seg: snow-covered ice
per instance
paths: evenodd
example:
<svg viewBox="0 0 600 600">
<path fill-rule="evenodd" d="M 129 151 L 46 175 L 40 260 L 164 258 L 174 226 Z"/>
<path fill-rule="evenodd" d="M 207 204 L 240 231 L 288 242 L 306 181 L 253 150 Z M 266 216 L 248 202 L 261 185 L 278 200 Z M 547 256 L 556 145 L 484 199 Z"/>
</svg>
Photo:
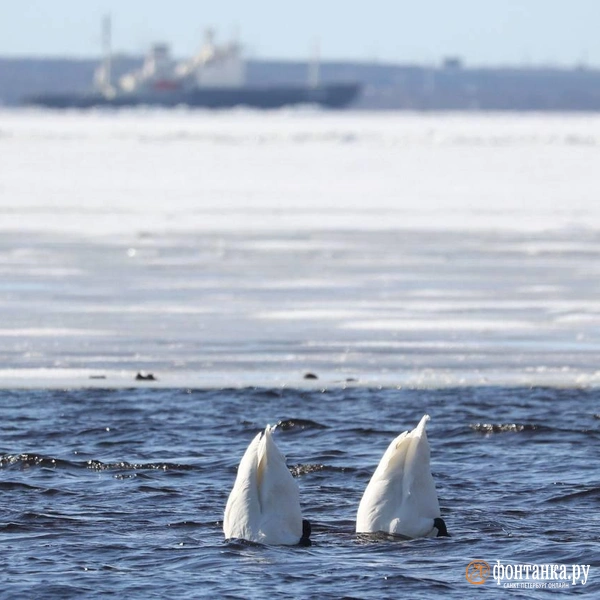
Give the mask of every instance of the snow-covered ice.
<svg viewBox="0 0 600 600">
<path fill-rule="evenodd" d="M 319 385 L 352 381 L 384 385 L 541 384 L 596 385 L 600 382 L 600 183 L 595 170 L 600 144 L 600 116 L 374 113 L 301 110 L 204 112 L 183 110 L 70 113 L 5 109 L 0 116 L 0 386 L 75 385 L 130 385 L 137 370 L 154 371 L 160 385 L 301 384 L 304 371 L 319 373 Z"/>
</svg>

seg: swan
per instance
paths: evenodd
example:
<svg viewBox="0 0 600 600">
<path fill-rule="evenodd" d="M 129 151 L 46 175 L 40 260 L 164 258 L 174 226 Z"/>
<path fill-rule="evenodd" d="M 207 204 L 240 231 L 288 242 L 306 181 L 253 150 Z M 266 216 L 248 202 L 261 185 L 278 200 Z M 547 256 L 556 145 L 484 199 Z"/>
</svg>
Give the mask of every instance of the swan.
<svg viewBox="0 0 600 600">
<path fill-rule="evenodd" d="M 272 438 L 273 427 L 267 426 L 264 431 L 257 434 L 248 447 L 239 465 L 235 482 L 227 502 L 224 515 L 223 528 L 226 539 L 237 538 L 257 543 L 279 545 L 310 545 L 310 523 L 302 518 L 298 487 L 287 467 L 285 460 Z"/>
<path fill-rule="evenodd" d="M 357 512 L 356 533 L 374 533 L 378 532 L 410 538 L 442 536 L 449 536 L 444 520 L 440 517 L 440 508 L 433 478 L 430 469 L 430 450 L 425 428 L 430 418 L 426 413 L 422 418 L 416 428 L 409 432 L 405 431 L 393 440 L 384 454 L 363 495 Z"/>
</svg>

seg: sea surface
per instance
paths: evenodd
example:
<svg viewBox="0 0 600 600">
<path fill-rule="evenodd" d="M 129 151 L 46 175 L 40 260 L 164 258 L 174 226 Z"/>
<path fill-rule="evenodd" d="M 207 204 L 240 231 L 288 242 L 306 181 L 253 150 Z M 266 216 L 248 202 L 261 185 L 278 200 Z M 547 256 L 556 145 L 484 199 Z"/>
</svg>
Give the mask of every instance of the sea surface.
<svg viewBox="0 0 600 600">
<path fill-rule="evenodd" d="M 471 387 L 433 390 L 363 388 L 319 390 L 249 388 L 209 390 L 165 389 L 1 391 L 0 402 L 3 418 L 0 465 L 2 597 L 44 598 L 115 597 L 126 598 L 273 597 L 322 598 L 463 598 L 477 592 L 519 598 L 548 596 L 549 590 L 509 590 L 491 580 L 478 587 L 466 581 L 466 566 L 476 558 L 487 562 L 592 565 L 587 584 L 569 585 L 569 592 L 596 598 L 600 592 L 600 483 L 597 476 L 600 457 L 600 392 L 575 389 Z M 362 492 L 389 441 L 404 429 L 413 428 L 424 413 L 432 415 L 428 428 L 433 470 L 443 515 L 452 537 L 402 541 L 361 539 L 354 532 L 354 520 Z M 222 530 L 223 511 L 242 453 L 256 433 L 268 423 L 278 425 L 274 438 L 298 481 L 304 516 L 314 524 L 311 548 L 249 545 L 225 542 Z"/>
<path fill-rule="evenodd" d="M 483 585 L 470 584 L 465 574 L 471 561 L 508 565 L 591 565 L 586 583 L 567 581 L 569 594 L 600 597 L 600 180 L 597 175 L 600 134 L 599 115 L 439 114 L 332 112 L 306 109 L 274 111 L 0 111 L 0 565 L 0 598 L 263 598 L 465 598 L 472 594 L 539 599 L 566 589 L 505 588 L 490 576 Z M 451 538 L 406 541 L 356 536 L 353 523 L 362 492 L 391 438 L 416 425 L 425 412 L 431 416 L 428 428 L 433 474 Z M 313 545 L 308 548 L 265 547 L 224 541 L 221 518 L 240 458 L 251 439 L 268 424 L 277 425 L 275 439 L 299 485 L 304 514 L 313 524 Z"/>
</svg>

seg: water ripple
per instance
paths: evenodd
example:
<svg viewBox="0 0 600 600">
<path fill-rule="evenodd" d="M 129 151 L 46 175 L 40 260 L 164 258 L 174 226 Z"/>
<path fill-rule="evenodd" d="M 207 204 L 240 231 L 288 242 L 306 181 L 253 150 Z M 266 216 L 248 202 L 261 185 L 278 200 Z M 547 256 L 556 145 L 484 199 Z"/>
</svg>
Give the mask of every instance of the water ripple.
<svg viewBox="0 0 600 600">
<path fill-rule="evenodd" d="M 111 594 L 129 598 L 266 597 L 378 598 L 402 595 L 413 598 L 449 597 L 463 600 L 471 591 L 464 572 L 470 560 L 591 564 L 593 576 L 582 590 L 592 597 L 600 592 L 595 569 L 600 567 L 599 534 L 600 488 L 596 469 L 600 456 L 597 408 L 600 392 L 593 389 L 487 388 L 451 390 L 385 389 L 312 390 L 274 389 L 181 389 L 0 391 L 0 404 L 7 433 L 0 446 L 0 492 L 4 506 L 0 524 L 0 557 L 5 565 L 3 590 L 7 597 L 98 598 Z M 444 518 L 453 537 L 446 540 L 400 540 L 355 535 L 354 526 L 358 502 L 379 459 L 392 438 L 415 425 L 425 411 L 432 417 L 428 427 L 432 466 Z M 313 524 L 313 547 L 305 549 L 267 547 L 223 540 L 223 510 L 246 444 L 268 423 L 277 423 L 275 437 L 299 486 L 304 514 Z M 542 598 L 543 590 L 527 590 L 527 598 Z"/>
</svg>

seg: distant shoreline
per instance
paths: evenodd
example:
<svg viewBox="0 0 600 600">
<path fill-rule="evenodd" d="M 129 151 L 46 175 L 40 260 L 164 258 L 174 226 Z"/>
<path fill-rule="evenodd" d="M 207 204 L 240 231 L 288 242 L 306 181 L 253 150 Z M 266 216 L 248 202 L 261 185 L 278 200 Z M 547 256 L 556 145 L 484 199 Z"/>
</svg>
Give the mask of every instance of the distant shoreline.
<svg viewBox="0 0 600 600">
<path fill-rule="evenodd" d="M 323 82 L 357 81 L 363 85 L 364 91 L 352 108 L 368 109 L 432 111 L 438 110 L 557 111 L 600 111 L 600 69 L 581 67 L 570 68 L 546 66 L 533 66 L 465 67 L 459 59 L 448 58 L 439 66 L 341 61 L 323 61 L 320 66 L 320 75 Z M 17 106 L 23 97 L 33 94 L 81 92 L 89 91 L 98 60 L 91 58 L 62 58 L 0 57 L 0 103 L 9 106 Z M 257 85 L 278 83 L 303 84 L 307 82 L 309 67 L 307 62 L 275 60 L 248 60 L 247 65 L 248 83 Z M 140 66 L 142 58 L 127 55 L 115 55 L 113 62 L 114 75 L 117 77 Z"/>
</svg>

